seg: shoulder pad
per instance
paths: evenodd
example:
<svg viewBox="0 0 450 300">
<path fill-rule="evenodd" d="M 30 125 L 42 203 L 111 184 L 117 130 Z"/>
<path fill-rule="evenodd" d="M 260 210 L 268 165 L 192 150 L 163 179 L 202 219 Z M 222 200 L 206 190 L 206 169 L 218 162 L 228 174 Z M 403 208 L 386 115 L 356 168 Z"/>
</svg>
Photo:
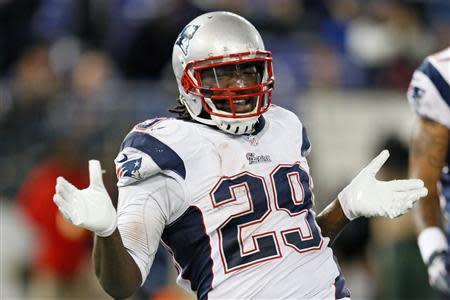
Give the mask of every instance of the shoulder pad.
<svg viewBox="0 0 450 300">
<path fill-rule="evenodd" d="M 293 112 L 287 109 L 277 105 L 271 104 L 270 108 L 266 114 L 263 116 L 266 116 L 270 119 L 280 120 L 288 126 L 292 126 L 294 123 L 296 127 L 297 125 L 301 123 L 297 115 Z"/>
<path fill-rule="evenodd" d="M 172 138 L 166 139 L 164 137 L 171 137 L 171 131 L 176 131 L 176 127 L 170 122 L 164 122 L 166 126 L 158 128 L 156 128 L 157 124 L 163 125 L 161 119 L 155 119 L 146 121 L 135 126 L 133 130 L 127 135 L 121 145 L 121 150 L 115 161 L 118 180 L 117 186 L 123 186 L 144 180 L 149 177 L 159 173 L 163 173 L 167 175 L 175 175 L 185 179 L 186 175 L 185 164 L 179 155 L 172 149 L 171 144 Z"/>
<path fill-rule="evenodd" d="M 300 120 L 297 115 L 293 112 L 289 110 L 276 105 L 271 105 L 271 106 L 267 114 L 268 117 L 272 119 L 278 120 L 283 123 L 283 126 L 286 127 L 286 130 L 294 130 L 298 138 L 297 141 L 297 145 L 300 145 L 301 156 L 305 157 L 309 155 L 311 149 L 311 145 L 305 128 Z"/>
</svg>

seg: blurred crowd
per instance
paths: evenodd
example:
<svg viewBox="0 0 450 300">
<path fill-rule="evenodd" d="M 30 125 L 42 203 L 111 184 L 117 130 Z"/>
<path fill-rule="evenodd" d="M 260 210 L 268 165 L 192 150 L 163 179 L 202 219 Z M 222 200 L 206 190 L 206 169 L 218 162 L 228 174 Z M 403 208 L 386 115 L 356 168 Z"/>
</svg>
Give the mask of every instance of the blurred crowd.
<svg viewBox="0 0 450 300">
<path fill-rule="evenodd" d="M 79 275 L 80 266 L 89 256 L 92 239 L 90 235 L 71 226 L 61 218 L 51 200 L 56 177 L 62 175 L 79 187 L 87 186 L 87 159 L 98 158 L 106 170 L 105 182 L 114 200 L 116 191 L 113 160 L 126 133 L 135 124 L 146 119 L 168 114 L 167 109 L 175 104 L 177 89 L 171 67 L 172 46 L 179 32 L 192 18 L 206 11 L 225 10 L 236 12 L 250 20 L 260 31 L 268 49 L 273 52 L 276 83 L 274 102 L 296 110 L 304 92 L 316 89 L 389 89 L 405 91 L 413 71 L 427 55 L 450 44 L 450 1 L 444 0 L 163 0 L 0 0 L 0 162 L 3 172 L 0 187 L 0 201 L 15 203 L 28 223 L 40 238 L 25 274 L 50 274 L 66 281 Z M 143 299 L 152 293 L 143 291 Z"/>
<path fill-rule="evenodd" d="M 121 137 L 136 121 L 162 114 L 174 103 L 177 91 L 171 69 L 171 48 L 179 31 L 189 20 L 205 11 L 214 10 L 230 10 L 244 15 L 261 30 L 267 48 L 273 51 L 277 80 L 277 102 L 293 108 L 298 94 L 314 88 L 374 88 L 405 89 L 413 70 L 426 55 L 449 44 L 450 36 L 450 2 L 443 0 L 426 1 L 298 0 L 227 1 L 149 0 L 109 1 L 103 0 L 50 0 L 14 1 L 2 0 L 0 4 L 0 130 L 1 135 L 0 162 L 9 175 L 0 187 L 0 193 L 12 198 L 27 170 L 50 152 L 57 152 L 63 156 L 84 161 L 86 157 L 104 157 L 109 159 L 116 154 Z"/>
</svg>

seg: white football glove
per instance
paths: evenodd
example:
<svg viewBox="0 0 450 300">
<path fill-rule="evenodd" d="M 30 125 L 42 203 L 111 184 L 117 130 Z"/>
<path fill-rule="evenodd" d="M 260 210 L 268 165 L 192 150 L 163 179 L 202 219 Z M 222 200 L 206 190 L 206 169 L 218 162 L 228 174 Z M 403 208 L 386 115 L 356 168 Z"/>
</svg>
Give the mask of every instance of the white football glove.
<svg viewBox="0 0 450 300">
<path fill-rule="evenodd" d="M 394 218 L 403 214 L 412 207 L 414 203 L 422 197 L 426 196 L 428 192 L 424 185 L 423 181 L 419 179 L 412 179 L 385 181 L 380 181 L 375 178 L 376 174 L 389 157 L 389 152 L 384 150 L 374 159 L 339 193 L 338 198 L 344 213 L 346 217 L 350 220 L 363 216 L 368 217 L 384 216 L 385 217 Z"/>
<path fill-rule="evenodd" d="M 418 244 L 420 252 L 424 262 L 428 268 L 428 272 L 429 282 L 432 287 L 446 294 L 450 295 L 450 254 L 447 239 L 442 229 L 438 227 L 428 227 L 421 231 L 418 237 Z"/>
<path fill-rule="evenodd" d="M 450 275 L 449 271 L 450 263 L 450 254 L 447 252 L 440 252 L 432 254 L 431 260 L 428 265 L 428 270 L 429 282 L 432 287 L 446 294 L 450 294 Z"/>
<path fill-rule="evenodd" d="M 56 192 L 53 198 L 55 203 L 65 218 L 73 224 L 80 227 L 87 229 L 93 232 L 97 235 L 103 237 L 111 235 L 115 230 L 117 226 L 117 218 L 116 211 L 108 194 L 104 186 L 102 178 L 102 172 L 99 160 L 89 160 L 89 167 L 90 184 L 88 188 L 80 190 L 74 186 L 62 177 L 57 177 Z"/>
</svg>

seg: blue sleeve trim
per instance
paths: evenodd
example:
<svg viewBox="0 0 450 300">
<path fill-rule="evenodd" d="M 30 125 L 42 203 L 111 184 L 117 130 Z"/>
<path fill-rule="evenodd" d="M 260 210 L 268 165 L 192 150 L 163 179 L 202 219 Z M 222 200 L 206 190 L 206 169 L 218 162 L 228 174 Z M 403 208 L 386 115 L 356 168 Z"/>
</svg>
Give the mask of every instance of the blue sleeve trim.
<svg viewBox="0 0 450 300">
<path fill-rule="evenodd" d="M 335 288 L 335 299 L 351 298 L 351 294 L 349 290 L 345 285 L 345 278 L 343 277 L 341 269 L 337 260 L 336 256 L 333 255 L 333 258 L 339 271 L 339 275 L 335 278 L 335 284 L 334 282 Z"/>
<path fill-rule="evenodd" d="M 444 101 L 450 106 L 450 87 L 449 83 L 448 83 L 437 69 L 427 60 L 425 60 L 422 64 L 417 70 L 420 71 L 426 75 L 432 82 L 438 91 Z"/>
<path fill-rule="evenodd" d="M 303 127 L 302 130 L 302 141 L 301 152 L 302 156 L 303 156 L 307 155 L 309 150 L 310 150 L 311 146 L 310 142 L 307 135 L 305 127 Z"/>
<path fill-rule="evenodd" d="M 121 150 L 127 147 L 131 147 L 139 150 L 145 153 L 150 156 L 157 165 L 163 170 L 169 170 L 173 171 L 185 179 L 186 175 L 186 171 L 185 166 L 183 161 L 177 153 L 168 146 L 160 141 L 156 138 L 148 134 L 139 132 L 132 132 L 126 137 L 121 146 Z"/>
<path fill-rule="evenodd" d="M 213 263 L 210 237 L 207 235 L 202 212 L 200 209 L 194 206 L 190 206 L 182 216 L 165 228 L 161 237 L 162 241 L 168 248 L 174 259 L 177 263 L 182 278 L 190 281 L 191 291 L 196 291 L 197 299 L 202 300 L 208 300 L 208 293 L 212 290 L 213 272 Z"/>
</svg>

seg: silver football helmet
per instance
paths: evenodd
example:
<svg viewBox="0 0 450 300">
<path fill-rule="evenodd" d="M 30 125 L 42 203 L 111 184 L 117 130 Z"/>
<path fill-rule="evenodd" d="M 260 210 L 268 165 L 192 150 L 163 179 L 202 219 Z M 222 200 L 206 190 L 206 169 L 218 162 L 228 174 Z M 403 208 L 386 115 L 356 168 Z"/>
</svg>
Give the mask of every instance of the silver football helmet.
<svg viewBox="0 0 450 300">
<path fill-rule="evenodd" d="M 237 135 L 251 133 L 260 115 L 267 111 L 270 105 L 274 80 L 273 73 L 271 52 L 265 50 L 263 42 L 259 33 L 253 25 L 245 19 L 233 13 L 220 11 L 203 14 L 190 22 L 182 31 L 175 42 L 173 50 L 172 63 L 180 94 L 180 99 L 193 119 L 204 124 L 213 125 L 228 133 Z"/>
</svg>

